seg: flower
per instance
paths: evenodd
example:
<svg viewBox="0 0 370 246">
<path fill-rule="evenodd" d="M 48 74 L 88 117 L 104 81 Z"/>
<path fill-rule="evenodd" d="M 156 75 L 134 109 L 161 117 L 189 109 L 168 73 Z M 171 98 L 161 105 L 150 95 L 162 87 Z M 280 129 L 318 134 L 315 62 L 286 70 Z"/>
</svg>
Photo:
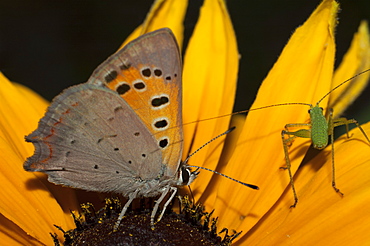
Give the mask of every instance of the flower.
<svg viewBox="0 0 370 246">
<path fill-rule="evenodd" d="M 202 166 L 216 170 L 242 181 L 258 185 L 260 190 L 254 191 L 210 172 L 203 171 L 191 186 L 196 200 L 201 202 L 209 209 L 215 209 L 215 215 L 219 215 L 219 226 L 242 231 L 236 244 L 256 244 L 275 245 L 288 242 L 301 245 L 319 243 L 343 244 L 368 242 L 367 225 L 370 219 L 365 207 L 369 201 L 369 167 L 368 144 L 359 129 L 351 130 L 349 139 L 345 136 L 335 141 L 335 163 L 338 186 L 344 194 L 343 199 L 331 189 L 331 169 L 330 146 L 309 160 L 306 154 L 310 140 L 297 138 L 289 149 L 295 184 L 299 200 L 296 208 L 290 209 L 293 199 L 287 173 L 279 168 L 285 164 L 280 134 L 286 123 L 304 123 L 308 121 L 307 107 L 289 105 L 251 111 L 246 119 L 236 119 L 238 134 L 230 134 L 225 141 L 221 138 L 208 145 L 189 160 L 190 164 Z M 70 209 L 77 210 L 81 192 L 51 184 L 41 174 L 24 172 L 23 161 L 33 153 L 32 145 L 24 142 L 23 137 L 35 129 L 47 105 L 45 101 L 27 88 L 10 82 L 1 74 L 0 79 L 1 86 L 1 145 L 2 149 L 1 182 L 0 223 L 1 240 L 11 245 L 51 244 L 50 232 L 61 234 L 52 224 L 56 224 L 66 230 L 73 228 L 73 220 L 69 213 Z M 201 120 L 231 113 L 235 95 L 239 58 L 235 36 L 224 0 L 205 0 L 198 21 L 184 57 L 183 88 L 184 158 L 206 142 L 229 128 L 230 116 L 205 121 Z M 295 31 L 278 60 L 262 84 L 252 109 L 273 104 L 294 102 L 315 103 L 333 87 L 369 67 L 369 40 L 366 22 L 362 23 L 341 66 L 333 73 L 335 52 L 334 32 L 338 4 L 332 0 L 324 0 L 305 23 Z M 172 28 L 181 48 L 183 37 L 183 20 L 187 5 L 186 1 L 156 1 L 143 24 L 135 30 L 126 42 L 144 33 L 164 27 Z M 362 89 L 370 76 L 365 73 L 333 92 L 319 104 L 324 108 L 334 107 L 334 112 L 338 115 Z M 363 126 L 364 132 L 370 132 L 370 124 Z M 304 156 L 306 161 L 300 166 Z M 350 93 L 343 97 L 344 91 Z"/>
</svg>

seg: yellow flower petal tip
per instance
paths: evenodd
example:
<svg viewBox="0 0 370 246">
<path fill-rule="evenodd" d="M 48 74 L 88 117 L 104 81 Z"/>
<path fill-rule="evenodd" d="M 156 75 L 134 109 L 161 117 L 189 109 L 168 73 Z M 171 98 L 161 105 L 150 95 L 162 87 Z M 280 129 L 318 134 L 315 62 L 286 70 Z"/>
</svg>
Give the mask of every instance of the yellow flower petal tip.
<svg viewBox="0 0 370 246">
<path fill-rule="evenodd" d="M 179 47 L 182 47 L 184 27 L 183 28 L 183 23 L 188 5 L 188 1 L 168 0 L 156 0 L 153 4 L 142 25 L 137 28 L 125 41 L 120 48 L 120 49 L 126 45 L 129 42 L 141 35 L 162 28 L 166 27 L 171 29 L 174 34 L 179 45 Z"/>
<path fill-rule="evenodd" d="M 335 71 L 333 81 L 332 88 L 336 87 L 347 80 L 349 82 L 339 87 L 339 88 L 332 92 L 330 96 L 329 107 L 334 109 L 334 117 L 341 115 L 344 111 L 358 96 L 365 88 L 369 82 L 370 72 L 366 72 L 365 70 L 370 68 L 370 38 L 368 25 L 367 21 L 362 21 L 360 25 L 357 33 L 355 33 L 350 46 L 337 70 Z M 357 75 L 363 73 L 359 76 Z"/>
</svg>

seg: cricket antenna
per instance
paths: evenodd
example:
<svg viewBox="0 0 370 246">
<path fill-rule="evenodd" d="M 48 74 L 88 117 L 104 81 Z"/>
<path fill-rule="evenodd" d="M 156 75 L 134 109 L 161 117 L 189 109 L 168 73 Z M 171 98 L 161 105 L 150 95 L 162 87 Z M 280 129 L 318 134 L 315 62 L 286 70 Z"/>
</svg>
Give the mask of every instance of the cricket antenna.
<svg viewBox="0 0 370 246">
<path fill-rule="evenodd" d="M 207 119 L 202 119 L 195 121 L 185 123 L 182 125 L 186 125 L 210 120 L 217 119 L 224 117 L 231 116 L 243 113 L 247 113 L 247 112 L 259 110 L 263 109 L 270 108 L 278 106 L 295 105 L 302 105 L 311 106 L 313 105 L 306 103 L 292 102 L 290 103 L 282 103 L 274 104 L 266 106 L 259 107 L 246 110 L 244 110 L 228 114 L 220 115 L 215 117 L 205 118 Z M 229 133 L 232 129 L 228 130 L 230 131 L 223 133 L 225 134 Z M 218 136 L 214 139 L 210 141 L 211 142 L 220 136 Z M 224 134 L 219 135 L 221 136 Z M 209 143 L 205 144 L 206 145 Z M 202 147 L 204 147 L 203 145 Z"/>
<path fill-rule="evenodd" d="M 243 113 L 247 113 L 247 112 L 259 110 L 273 107 L 291 105 L 302 105 L 311 106 L 313 105 L 308 103 L 294 102 L 289 102 L 285 103 L 280 103 L 264 106 L 254 108 L 231 113 L 208 118 L 185 123 L 182 125 L 186 125 L 206 121 L 217 119 L 224 117 L 227 117 Z M 348 82 L 365 73 L 370 71 L 370 69 L 368 69 L 363 71 L 344 81 L 338 85 L 336 86 L 323 96 L 316 104 L 320 104 L 323 99 L 324 99 L 335 90 L 342 86 L 344 84 Z M 214 139 L 210 141 L 211 143 Z M 224 133 L 227 134 L 228 132 Z"/>
<path fill-rule="evenodd" d="M 190 158 L 206 146 L 212 142 L 220 137 L 225 135 L 229 133 L 235 129 L 237 127 L 233 126 L 235 127 L 232 127 L 228 130 L 223 133 L 222 133 L 215 137 L 210 140 L 204 144 L 192 153 L 185 159 L 184 163 L 187 163 Z"/>
<path fill-rule="evenodd" d="M 317 103 L 318 104 L 330 94 L 335 90 L 342 86 L 344 84 L 350 81 L 351 81 L 357 77 L 365 73 L 370 71 L 370 69 L 366 69 L 368 70 L 365 70 L 344 81 L 340 83 L 340 84 L 336 86 L 323 96 Z"/>
<path fill-rule="evenodd" d="M 240 181 L 230 177 L 224 174 L 218 172 L 214 170 L 203 167 L 197 166 L 193 166 L 187 165 L 187 167 L 194 167 L 194 168 L 206 170 L 214 173 L 229 179 L 238 183 L 256 190 L 260 190 L 258 186 L 246 183 Z M 215 140 L 220 137 L 229 133 L 235 129 L 237 127 L 234 127 L 236 126 L 232 127 L 228 130 L 221 134 L 213 138 L 204 144 L 188 156 L 183 163 L 185 163 L 186 164 L 191 157 L 198 152 L 207 145 Z"/>
</svg>

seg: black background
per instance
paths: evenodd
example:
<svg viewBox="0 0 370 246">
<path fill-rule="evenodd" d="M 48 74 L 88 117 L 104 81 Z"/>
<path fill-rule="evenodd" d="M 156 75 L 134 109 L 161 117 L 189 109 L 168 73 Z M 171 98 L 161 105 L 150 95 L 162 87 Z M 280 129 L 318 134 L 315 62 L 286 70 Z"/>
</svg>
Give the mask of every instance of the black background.
<svg viewBox="0 0 370 246">
<path fill-rule="evenodd" d="M 153 2 L 146 0 L 124 1 L 112 0 L 104 1 L 100 0 L 78 1 L 4 1 L 0 1 L 0 70 L 11 80 L 28 86 L 49 100 L 58 94 L 66 87 L 86 81 L 94 69 L 111 54 L 115 52 L 128 35 L 143 21 Z M 320 2 L 319 0 L 303 1 L 284 0 L 276 1 L 261 1 L 229 0 L 227 4 L 237 35 L 239 50 L 242 56 L 239 74 L 238 92 L 235 110 L 248 109 L 254 98 L 260 84 L 274 63 L 294 30 L 305 21 Z M 361 20 L 370 18 L 370 1 L 366 0 L 340 0 L 342 10 L 339 16 L 339 24 L 336 37 L 337 43 L 337 65 L 341 60 L 343 55 L 348 48 Z M 362 124 L 370 120 L 369 108 L 370 104 L 367 96 L 370 92 L 369 87 L 347 112 L 345 116 L 357 118 Z M 186 34 L 190 34 L 198 16 L 198 8 L 202 1 L 198 0 L 190 0 L 190 11 L 185 22 Z"/>
</svg>

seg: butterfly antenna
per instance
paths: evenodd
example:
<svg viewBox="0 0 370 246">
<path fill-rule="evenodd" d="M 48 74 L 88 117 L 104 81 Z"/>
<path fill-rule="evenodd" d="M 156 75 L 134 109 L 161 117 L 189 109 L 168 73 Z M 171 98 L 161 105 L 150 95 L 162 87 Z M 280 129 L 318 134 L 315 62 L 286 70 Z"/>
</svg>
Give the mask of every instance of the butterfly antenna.
<svg viewBox="0 0 370 246">
<path fill-rule="evenodd" d="M 214 173 L 229 179 L 243 185 L 251 188 L 257 190 L 259 190 L 259 187 L 258 186 L 246 183 L 240 181 L 230 177 L 226 175 L 208 168 L 196 166 L 192 166 L 188 165 L 188 167 L 194 167 L 194 168 L 206 170 Z"/>
<path fill-rule="evenodd" d="M 203 167 L 197 166 L 192 166 L 188 165 L 188 167 L 194 167 L 194 168 L 206 170 L 214 173 L 229 179 L 238 183 L 256 190 L 260 190 L 258 186 L 246 183 L 240 181 L 230 177 L 226 175 L 221 173 L 214 170 Z M 230 129 L 219 135 L 210 140 L 204 144 L 199 148 L 188 156 L 184 162 L 185 163 L 187 163 L 190 158 L 191 157 L 207 145 L 215 140 L 220 137 L 229 133 L 235 129 L 237 127 L 231 127 Z"/>
</svg>

